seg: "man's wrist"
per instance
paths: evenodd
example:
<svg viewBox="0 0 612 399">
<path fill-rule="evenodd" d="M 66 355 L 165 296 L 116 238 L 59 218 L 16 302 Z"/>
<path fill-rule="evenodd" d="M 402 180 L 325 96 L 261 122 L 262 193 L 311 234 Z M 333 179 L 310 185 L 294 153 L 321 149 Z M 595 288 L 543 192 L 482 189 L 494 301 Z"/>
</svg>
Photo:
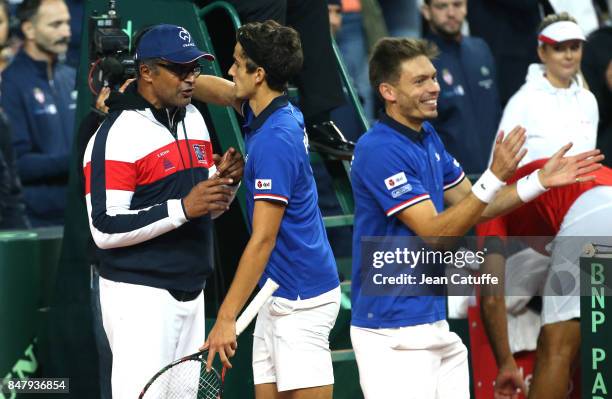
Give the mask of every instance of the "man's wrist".
<svg viewBox="0 0 612 399">
<path fill-rule="evenodd" d="M 481 201 L 488 204 L 493 200 L 496 194 L 506 183 L 502 181 L 488 168 L 481 176 L 478 180 L 472 187 L 472 191 L 475 196 Z"/>
<path fill-rule="evenodd" d="M 233 312 L 230 310 L 226 308 L 226 309 L 221 308 L 218 313 L 217 315 L 217 319 L 219 320 L 226 321 L 235 321 L 236 319 L 237 312 Z"/>
<path fill-rule="evenodd" d="M 548 186 L 546 179 L 546 175 L 543 169 L 538 169 L 537 172 L 538 182 L 539 182 L 541 187 L 543 190 L 547 190 L 551 188 Z"/>
<path fill-rule="evenodd" d="M 184 204 L 185 198 L 182 198 L 180 203 L 185 217 L 188 221 L 191 220 L 191 219 L 188 214 Z"/>
<path fill-rule="evenodd" d="M 540 169 L 539 169 L 522 178 L 517 182 L 516 187 L 517 193 L 522 202 L 526 203 L 536 198 L 548 190 L 542 183 L 539 176 Z"/>
<path fill-rule="evenodd" d="M 511 352 L 509 351 L 508 350 L 508 354 L 504 355 L 499 363 L 499 367 L 502 368 L 502 367 L 506 368 L 511 367 L 509 368 L 516 367 L 516 362 Z"/>
<path fill-rule="evenodd" d="M 184 208 L 181 199 L 171 199 L 167 201 L 167 208 L 169 219 L 176 229 L 177 228 L 184 224 L 188 219 Z"/>
</svg>

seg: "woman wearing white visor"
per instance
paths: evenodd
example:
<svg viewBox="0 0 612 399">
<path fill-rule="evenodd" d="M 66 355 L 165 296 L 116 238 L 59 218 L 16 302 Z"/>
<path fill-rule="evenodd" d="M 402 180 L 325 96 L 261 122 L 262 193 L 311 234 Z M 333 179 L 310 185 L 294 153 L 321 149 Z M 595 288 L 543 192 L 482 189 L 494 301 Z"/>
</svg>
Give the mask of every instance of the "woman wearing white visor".
<svg viewBox="0 0 612 399">
<path fill-rule="evenodd" d="M 525 127 L 527 139 L 524 146 L 528 151 L 519 166 L 535 160 L 552 156 L 562 146 L 572 141 L 573 145 L 569 152 L 570 155 L 593 149 L 596 145 L 598 118 L 598 109 L 596 100 L 593 94 L 585 88 L 584 81 L 579 71 L 582 55 L 582 47 L 585 36 L 573 17 L 566 13 L 548 15 L 542 22 L 539 28 L 538 45 L 538 54 L 542 64 L 533 64 L 529 67 L 525 83 L 509 101 L 505 108 L 499 129 L 508 132 L 517 125 Z"/>
</svg>

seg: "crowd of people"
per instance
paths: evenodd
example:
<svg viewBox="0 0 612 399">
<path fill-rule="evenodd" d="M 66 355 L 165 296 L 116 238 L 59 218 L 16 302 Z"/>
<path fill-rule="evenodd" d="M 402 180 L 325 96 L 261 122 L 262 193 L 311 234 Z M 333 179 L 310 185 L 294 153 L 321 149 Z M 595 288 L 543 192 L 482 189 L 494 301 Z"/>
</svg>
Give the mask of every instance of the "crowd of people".
<svg viewBox="0 0 612 399">
<path fill-rule="evenodd" d="M 334 380 L 328 338 L 339 311 L 340 295 L 337 268 L 319 207 L 317 177 L 309 163 L 309 150 L 350 160 L 354 200 L 351 337 L 365 398 L 469 398 L 467 348 L 448 327 L 445 296 L 369 295 L 363 237 L 420 237 L 463 236 L 480 222 L 479 233 L 488 236 L 531 235 L 535 231 L 552 237 L 551 272 L 576 249 L 562 238 L 579 235 L 587 228 L 597 236 L 612 236 L 612 230 L 601 224 L 610 210 L 610 169 L 600 168 L 606 154 L 612 160 L 612 58 L 609 2 L 528 1 L 440 0 L 360 0 L 284 2 L 232 0 L 245 23 L 225 50 L 232 52 L 227 78 L 200 75 L 200 63 L 215 59 L 199 49 L 190 33 L 179 25 L 157 24 L 141 32 L 135 46 L 136 78 L 109 96 L 108 88 L 95 103 L 106 116 L 96 121 L 83 146 L 84 194 L 99 273 L 101 321 L 112 356 L 106 397 L 135 398 L 150 376 L 172 360 L 204 348 L 228 366 L 237 349 L 235 319 L 257 285 L 271 277 L 281 286 L 258 314 L 253 341 L 253 369 L 256 398 L 332 398 Z M 0 70 L 0 230 L 63 226 L 71 152 L 75 138 L 76 68 L 69 66 L 73 4 L 62 0 L 24 0 L 17 7 L 0 0 Z M 562 398 L 579 344 L 577 294 L 567 293 L 569 300 L 545 300 L 536 376 L 529 398 Z M 250 237 L 212 330 L 205 335 L 203 291 L 213 268 L 213 220 L 229 209 L 240 184 L 245 187 Z M 503 294 L 483 299 L 483 316 L 500 371 L 495 395 L 508 398 L 527 390 L 513 362 L 505 324 Z M 244 119 L 245 155 L 232 148 L 215 155 L 209 127 L 191 100 L 231 107 Z M 334 34 L 371 128 L 363 133 L 346 105 L 328 33 Z M 490 253 L 486 267 L 498 273 L 506 252 Z M 290 81 L 300 89 L 300 106 L 292 104 L 286 93 Z M 542 232 L 525 221 L 550 227 Z M 562 381 L 551 391 L 552 380 Z"/>
</svg>

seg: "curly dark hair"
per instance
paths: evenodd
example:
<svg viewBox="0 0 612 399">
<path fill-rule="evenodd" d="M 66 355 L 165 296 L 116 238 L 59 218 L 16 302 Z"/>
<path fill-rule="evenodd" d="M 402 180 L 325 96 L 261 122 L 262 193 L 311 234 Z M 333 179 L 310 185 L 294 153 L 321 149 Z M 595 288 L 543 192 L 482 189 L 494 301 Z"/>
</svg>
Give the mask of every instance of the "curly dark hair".
<svg viewBox="0 0 612 399">
<path fill-rule="evenodd" d="M 265 79 L 271 90 L 284 91 L 289 80 L 301 70 L 303 62 L 303 55 L 299 33 L 292 28 L 284 26 L 272 20 L 261 22 L 249 23 L 239 28 L 236 34 L 237 42 L 241 44 L 243 51 L 243 56 L 247 59 L 246 68 L 248 72 L 254 72 L 259 66 L 265 70 Z"/>
</svg>

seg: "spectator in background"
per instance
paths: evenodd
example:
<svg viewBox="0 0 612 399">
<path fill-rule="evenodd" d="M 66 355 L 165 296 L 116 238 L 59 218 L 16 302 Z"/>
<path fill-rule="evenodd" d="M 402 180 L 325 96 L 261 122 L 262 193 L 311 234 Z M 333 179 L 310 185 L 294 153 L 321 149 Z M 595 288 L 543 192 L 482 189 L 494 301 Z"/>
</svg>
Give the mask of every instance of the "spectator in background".
<svg viewBox="0 0 612 399">
<path fill-rule="evenodd" d="M 368 44 L 361 9 L 361 0 L 343 0 L 336 4 L 333 0 L 329 0 L 328 4 L 330 19 L 330 24 L 349 76 L 358 95 L 366 118 L 371 123 L 375 117 L 374 96 L 368 78 Z M 335 110 L 332 116 L 346 136 L 351 140 L 356 141 L 363 131 L 355 115 L 352 104 L 348 104 Z"/>
<path fill-rule="evenodd" d="M 537 28 L 541 18 L 537 0 L 469 0 L 468 5 L 468 18 L 471 34 L 484 39 L 491 49 L 498 68 L 498 84 L 502 106 L 504 106 L 511 96 L 518 90 L 522 83 L 522 78 L 525 74 L 529 65 L 537 60 L 537 56 L 531 43 L 535 43 L 537 39 Z"/>
<path fill-rule="evenodd" d="M 594 95 L 584 87 L 584 83 L 579 71 L 582 54 L 582 48 L 585 36 L 573 17 L 566 13 L 548 15 L 543 21 L 539 29 L 539 44 L 537 50 L 542 64 L 534 64 L 530 65 L 525 84 L 510 100 L 504 110 L 499 130 L 509 131 L 512 127 L 519 125 L 525 128 L 527 132 L 525 147 L 528 151 L 522 161 L 521 166 L 534 160 L 549 157 L 561 146 L 570 142 L 574 144 L 569 155 L 596 148 L 598 109 Z"/>
<path fill-rule="evenodd" d="M 29 228 L 29 223 L 25 214 L 25 206 L 23 203 L 23 196 L 21 184 L 19 179 L 15 162 L 15 156 L 12 144 L 12 135 L 4 111 L 0 109 L 0 230 L 10 229 L 25 228 Z M 4 57 L 5 53 L 4 48 L 7 42 L 9 31 L 9 17 L 10 15 L 8 5 L 5 0 L 0 0 L 0 50 L 2 50 L 0 57 L 0 72 L 4 70 L 8 63 L 8 59 Z"/>
<path fill-rule="evenodd" d="M 419 0 L 378 0 L 390 36 L 395 37 L 408 37 L 417 38 L 421 36 L 421 21 L 419 13 Z"/>
<path fill-rule="evenodd" d="M 435 43 L 440 50 L 440 56 L 432 61 L 438 73 L 438 82 L 440 86 L 440 98 L 438 104 L 438 117 L 432 121 L 447 150 L 455 156 L 468 174 L 481 174 L 487 167 L 488 155 L 494 139 L 501 115 L 501 106 L 496 81 L 495 64 L 490 49 L 482 39 L 462 35 L 461 29 L 467 13 L 467 0 L 425 0 L 422 10 L 423 15 L 429 26 L 429 32 L 425 38 Z"/>
<path fill-rule="evenodd" d="M 597 135 L 597 145 L 608 158 L 603 162 L 612 167 L 612 26 L 604 26 L 589 35 L 588 40 L 584 45 L 584 52 L 582 62 L 582 71 L 591 91 L 597 100 L 599 111 L 599 125 Z"/>
<path fill-rule="evenodd" d="M 63 224 L 65 205 L 65 191 L 68 178 L 69 155 L 73 139 L 76 103 L 75 70 L 59 62 L 58 57 L 66 53 L 71 34 L 69 12 L 63 0 L 26 0 L 18 7 L 18 16 L 24 39 L 24 46 L 16 55 L 13 61 L 2 74 L 2 106 L 7 114 L 13 130 L 13 142 L 17 158 L 18 172 L 23 183 L 27 213 L 34 227 Z"/>
</svg>

